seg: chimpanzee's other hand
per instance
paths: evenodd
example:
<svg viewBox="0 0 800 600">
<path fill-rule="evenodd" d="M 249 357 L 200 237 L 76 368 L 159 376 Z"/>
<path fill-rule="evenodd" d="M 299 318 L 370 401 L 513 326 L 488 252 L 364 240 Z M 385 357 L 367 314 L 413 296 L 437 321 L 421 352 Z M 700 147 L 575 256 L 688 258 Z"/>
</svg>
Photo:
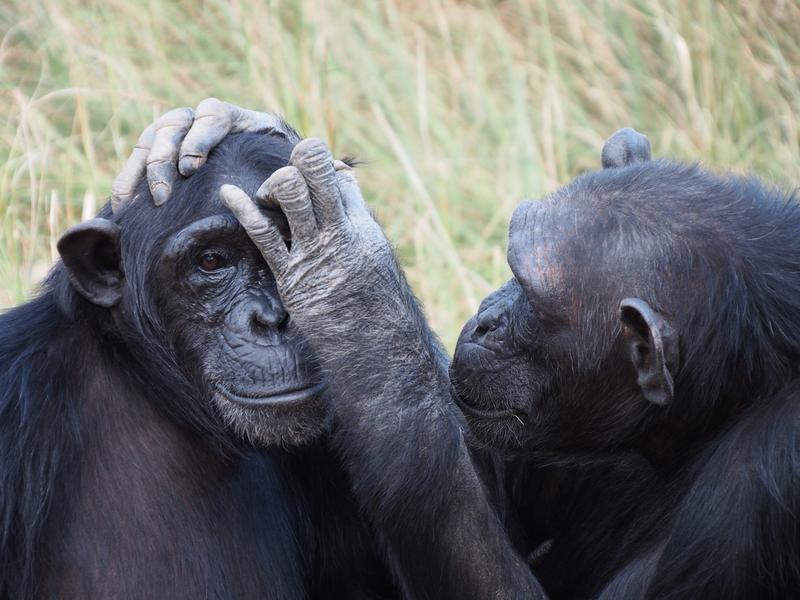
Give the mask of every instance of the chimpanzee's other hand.
<svg viewBox="0 0 800 600">
<path fill-rule="evenodd" d="M 213 98 L 207 98 L 201 102 L 195 110 L 187 107 L 174 109 L 166 113 L 143 131 L 133 151 L 112 187 L 112 210 L 117 211 L 126 203 L 133 199 L 138 181 L 146 173 L 151 194 L 156 205 L 161 205 L 168 199 L 178 175 L 188 177 L 204 164 L 210 151 L 230 133 L 245 132 L 261 132 L 281 135 L 293 141 L 299 140 L 297 134 L 277 115 L 245 109 Z"/>
</svg>

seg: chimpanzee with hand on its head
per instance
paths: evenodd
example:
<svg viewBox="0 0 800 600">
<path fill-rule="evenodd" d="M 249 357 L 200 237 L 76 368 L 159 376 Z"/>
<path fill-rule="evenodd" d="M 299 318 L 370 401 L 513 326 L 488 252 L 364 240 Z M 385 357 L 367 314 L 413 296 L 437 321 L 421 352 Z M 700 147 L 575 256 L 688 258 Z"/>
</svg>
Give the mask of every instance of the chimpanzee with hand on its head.
<svg viewBox="0 0 800 600">
<path fill-rule="evenodd" d="M 156 202 L 165 201 L 163 177 L 177 172 L 171 145 L 193 113 L 180 109 L 167 114 L 143 137 L 115 187 L 116 198 L 98 217 L 67 230 L 57 245 L 63 261 L 55 266 L 37 298 L 0 316 L 0 599 L 200 598 L 291 599 L 470 598 L 535 596 L 538 588 L 526 565 L 507 541 L 467 457 L 457 413 L 436 398 L 426 412 L 399 412 L 394 405 L 352 406 L 352 429 L 330 437 L 331 412 L 319 360 L 277 294 L 275 277 L 237 220 L 220 201 L 220 187 L 233 185 L 253 196 L 270 173 L 281 175 L 290 160 L 324 191 L 330 183 L 312 175 L 332 176 L 314 144 L 296 145 L 299 138 L 289 127 L 269 115 L 256 115 L 246 126 L 263 132 L 228 137 L 202 166 L 189 157 L 195 176 L 170 180 L 171 201 L 158 209 L 151 200 L 145 170 Z M 365 393 L 377 399 L 373 379 L 348 381 L 347 390 L 357 402 Z M 336 324 L 346 346 L 351 324 L 344 318 Z M 426 350 L 445 365 L 434 340 Z M 204 140 L 214 120 L 200 121 Z M 440 522 L 451 537 L 435 538 Z M 382 461 L 391 455 L 394 471 Z M 280 211 L 271 211 L 281 228 Z"/>
</svg>

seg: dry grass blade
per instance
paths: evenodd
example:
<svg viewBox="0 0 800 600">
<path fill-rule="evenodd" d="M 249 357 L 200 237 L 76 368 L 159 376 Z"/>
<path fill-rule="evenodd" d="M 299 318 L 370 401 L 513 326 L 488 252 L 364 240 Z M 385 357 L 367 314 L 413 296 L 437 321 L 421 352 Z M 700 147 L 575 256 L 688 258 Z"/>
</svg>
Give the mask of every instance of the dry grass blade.
<svg viewBox="0 0 800 600">
<path fill-rule="evenodd" d="M 367 164 L 359 175 L 367 197 L 373 201 L 437 329 L 451 348 L 461 323 L 475 308 L 475 300 L 509 275 L 503 259 L 507 219 L 520 197 L 538 197 L 582 171 L 598 167 L 601 141 L 618 127 L 630 125 L 649 133 L 655 153 L 754 172 L 778 183 L 794 186 L 800 179 L 800 4 L 783 0 L 765 1 L 743 8 L 736 2 L 580 1 L 390 0 L 381 3 L 332 0 L 237 2 L 144 1 L 9 0 L 0 9 L 0 306 L 10 306 L 28 295 L 51 262 L 53 240 L 67 225 L 95 211 L 94 198 L 103 199 L 140 130 L 162 111 L 215 95 L 245 106 L 279 110 L 308 134 L 326 136 L 340 154 L 357 153 Z"/>
</svg>

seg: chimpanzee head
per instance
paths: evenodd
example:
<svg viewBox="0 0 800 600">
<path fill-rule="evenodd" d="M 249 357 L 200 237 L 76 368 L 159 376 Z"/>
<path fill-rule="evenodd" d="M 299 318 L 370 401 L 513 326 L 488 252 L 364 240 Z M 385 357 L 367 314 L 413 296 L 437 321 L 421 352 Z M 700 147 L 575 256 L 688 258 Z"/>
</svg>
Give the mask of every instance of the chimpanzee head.
<svg viewBox="0 0 800 600">
<path fill-rule="evenodd" d="M 321 393 L 323 385 L 312 355 L 280 301 L 272 273 L 242 228 L 218 198 L 221 184 L 235 184 L 252 195 L 270 174 L 287 163 L 295 140 L 274 135 L 244 134 L 230 136 L 213 151 L 208 161 L 195 175 L 176 184 L 169 203 L 155 208 L 144 180 L 135 199 L 113 215 L 108 207 L 97 218 L 70 228 L 57 244 L 73 288 L 90 304 L 82 303 L 125 359 L 137 384 L 153 391 L 153 401 L 180 423 L 224 437 L 224 423 L 245 438 L 260 444 L 297 444 L 313 438 L 328 425 Z"/>
<path fill-rule="evenodd" d="M 797 276 L 800 224 L 799 205 L 747 178 L 711 175 L 698 167 L 662 162 L 639 162 L 587 174 L 539 202 L 524 203 L 516 210 L 510 225 L 508 259 L 514 278 L 483 301 L 477 313 L 464 327 L 455 352 L 451 375 L 458 400 L 478 437 L 495 445 L 546 451 L 632 447 L 671 451 L 711 432 L 773 385 L 780 385 L 796 367 L 800 336 L 800 280 Z"/>
</svg>

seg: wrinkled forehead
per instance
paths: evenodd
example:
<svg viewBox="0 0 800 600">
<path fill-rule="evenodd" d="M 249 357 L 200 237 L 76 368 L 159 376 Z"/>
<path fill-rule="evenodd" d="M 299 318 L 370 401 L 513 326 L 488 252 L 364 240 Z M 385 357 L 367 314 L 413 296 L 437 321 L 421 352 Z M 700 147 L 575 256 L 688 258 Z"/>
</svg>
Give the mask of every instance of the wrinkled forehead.
<svg viewBox="0 0 800 600">
<path fill-rule="evenodd" d="M 187 225 L 168 238 L 162 255 L 164 259 L 177 258 L 188 249 L 194 247 L 203 242 L 208 242 L 222 239 L 232 242 L 245 243 L 249 244 L 249 240 L 244 229 L 231 213 L 220 213 L 204 217 Z"/>
<path fill-rule="evenodd" d="M 619 193 L 607 193 L 578 181 L 579 185 L 568 185 L 540 201 L 526 202 L 516 208 L 509 227 L 508 264 L 531 303 L 551 301 L 574 312 L 582 302 L 594 302 L 614 296 L 622 289 L 644 289 L 655 277 L 662 278 L 668 265 L 666 259 L 659 261 L 659 236 L 635 217 L 629 204 L 622 203 Z"/>
</svg>

